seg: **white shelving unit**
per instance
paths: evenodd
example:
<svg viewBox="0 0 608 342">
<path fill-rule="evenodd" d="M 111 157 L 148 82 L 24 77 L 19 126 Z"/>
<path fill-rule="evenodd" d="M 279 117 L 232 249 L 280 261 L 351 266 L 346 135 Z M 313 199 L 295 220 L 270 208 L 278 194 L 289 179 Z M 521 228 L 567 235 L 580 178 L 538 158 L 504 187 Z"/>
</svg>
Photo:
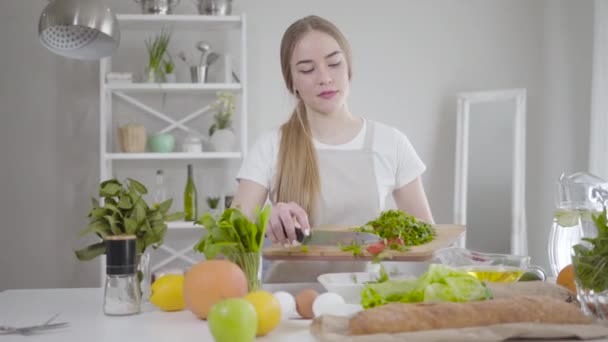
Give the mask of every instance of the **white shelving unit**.
<svg viewBox="0 0 608 342">
<path fill-rule="evenodd" d="M 187 160 L 210 159 L 241 159 L 243 155 L 239 152 L 211 152 L 193 153 L 176 152 L 172 153 L 106 153 L 106 160 Z"/>
<path fill-rule="evenodd" d="M 167 93 L 176 92 L 205 93 L 212 94 L 218 91 L 233 91 L 235 92 L 243 90 L 241 84 L 217 83 L 196 84 L 182 83 L 126 83 L 124 84 L 106 84 L 106 89 L 113 92 L 136 93 Z"/>
<path fill-rule="evenodd" d="M 136 163 L 147 160 L 160 161 L 176 161 L 240 160 L 247 152 L 248 103 L 247 90 L 247 55 L 246 51 L 247 41 L 246 18 L 244 14 L 230 16 L 176 15 L 117 14 L 122 36 L 138 32 L 155 33 L 164 28 L 174 32 L 181 31 L 207 32 L 233 30 L 240 32 L 238 45 L 240 50 L 239 83 L 106 83 L 106 74 L 112 71 L 112 57 L 100 61 L 100 176 L 101 181 L 115 177 L 114 168 L 121 166 L 114 163 Z M 170 153 L 123 153 L 111 150 L 115 138 L 113 122 L 113 100 L 122 101 L 163 122 L 167 125 L 161 132 L 168 132 L 178 130 L 195 133 L 205 141 L 205 136 L 187 125 L 189 121 L 199 116 L 210 114 L 210 104 L 178 120 L 150 106 L 143 101 L 132 96 L 142 94 L 181 94 L 195 96 L 201 94 L 213 95 L 219 91 L 229 91 L 240 96 L 240 105 L 237 109 L 239 114 L 239 129 L 236 133 L 240 142 L 239 151 L 231 152 L 213 152 L 191 153 L 178 152 Z M 162 248 L 169 256 L 158 263 L 157 268 L 177 259 L 193 264 L 194 260 L 185 254 L 192 248 L 172 248 L 166 238 Z M 169 230 L 189 231 L 203 228 L 191 222 L 168 222 Z M 224 73 L 226 82 L 232 82 L 232 65 L 227 65 Z M 105 273 L 105 261 L 102 257 L 102 281 Z M 121 114 L 116 112 L 117 117 Z"/>
</svg>

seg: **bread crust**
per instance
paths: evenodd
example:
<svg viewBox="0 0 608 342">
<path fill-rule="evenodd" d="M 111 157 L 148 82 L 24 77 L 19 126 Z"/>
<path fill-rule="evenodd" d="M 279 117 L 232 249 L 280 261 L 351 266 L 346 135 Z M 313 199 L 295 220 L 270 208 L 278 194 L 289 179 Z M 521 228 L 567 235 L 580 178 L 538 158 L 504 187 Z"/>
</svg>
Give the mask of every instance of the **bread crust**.
<svg viewBox="0 0 608 342">
<path fill-rule="evenodd" d="M 453 303 L 449 302 L 412 304 L 394 303 L 362 311 L 353 316 L 349 322 L 349 332 L 354 335 L 359 335 L 381 333 L 393 333 L 440 329 L 459 328 L 521 322 L 563 324 L 589 324 L 593 321 L 583 314 L 577 305 L 564 302 L 551 297 L 537 296 L 524 296 L 505 299 L 500 299 L 462 303 Z"/>
</svg>

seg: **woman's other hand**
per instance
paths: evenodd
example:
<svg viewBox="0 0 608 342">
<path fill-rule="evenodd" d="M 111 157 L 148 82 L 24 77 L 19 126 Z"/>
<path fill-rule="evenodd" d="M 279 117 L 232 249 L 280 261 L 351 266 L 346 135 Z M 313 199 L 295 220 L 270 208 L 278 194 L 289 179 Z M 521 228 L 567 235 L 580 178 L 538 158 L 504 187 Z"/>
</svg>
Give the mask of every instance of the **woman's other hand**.
<svg viewBox="0 0 608 342">
<path fill-rule="evenodd" d="M 310 227 L 307 212 L 295 202 L 283 203 L 285 202 L 279 202 L 273 206 L 267 231 L 267 235 L 273 243 L 287 244 L 291 245 L 293 241 L 297 241 L 296 229 L 301 229 L 304 236 L 308 236 L 310 233 Z"/>
</svg>

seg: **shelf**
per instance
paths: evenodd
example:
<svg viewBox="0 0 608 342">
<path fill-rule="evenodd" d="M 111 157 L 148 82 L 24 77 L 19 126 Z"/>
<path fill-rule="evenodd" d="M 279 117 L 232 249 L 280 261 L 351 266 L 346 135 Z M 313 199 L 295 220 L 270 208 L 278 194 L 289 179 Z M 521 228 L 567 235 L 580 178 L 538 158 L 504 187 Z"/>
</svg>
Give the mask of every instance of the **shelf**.
<svg viewBox="0 0 608 342">
<path fill-rule="evenodd" d="M 106 89 L 113 91 L 121 91 L 133 93 L 171 92 L 203 92 L 214 93 L 218 91 L 240 91 L 242 88 L 239 83 L 199 83 L 201 84 L 193 83 L 106 83 Z"/>
<path fill-rule="evenodd" d="M 121 30 L 157 30 L 164 26 L 176 30 L 215 30 L 238 29 L 242 26 L 242 16 L 222 16 L 200 15 L 196 14 L 190 15 L 164 15 L 142 14 L 118 14 L 117 17 Z"/>
<path fill-rule="evenodd" d="M 162 160 L 166 159 L 175 160 L 185 160 L 208 159 L 241 159 L 241 152 L 213 152 L 193 153 L 175 152 L 173 153 L 106 153 L 106 159 L 115 160 Z"/>
<path fill-rule="evenodd" d="M 171 222 L 167 222 L 168 229 L 199 229 L 203 228 L 203 226 L 195 224 L 194 222 L 184 221 L 173 221 Z"/>
</svg>

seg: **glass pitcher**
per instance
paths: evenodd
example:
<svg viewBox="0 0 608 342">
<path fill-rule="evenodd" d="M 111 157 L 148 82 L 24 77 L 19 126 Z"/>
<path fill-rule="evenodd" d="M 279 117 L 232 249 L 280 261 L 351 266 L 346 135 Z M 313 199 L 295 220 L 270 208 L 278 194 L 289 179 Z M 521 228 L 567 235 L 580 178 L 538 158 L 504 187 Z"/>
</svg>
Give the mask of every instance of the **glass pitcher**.
<svg viewBox="0 0 608 342">
<path fill-rule="evenodd" d="M 548 248 L 549 259 L 552 275 L 556 276 L 565 267 L 572 263 L 572 247 L 581 242 L 583 237 L 594 237 L 598 234 L 591 216 L 603 211 L 603 202 L 608 200 L 608 183 L 601 178 L 586 172 L 578 172 L 568 176 L 562 174 L 557 184 L 558 188 L 556 199 L 556 208 L 549 237 Z"/>
<path fill-rule="evenodd" d="M 464 271 L 482 281 L 495 282 L 514 282 L 519 280 L 524 273 L 528 272 L 532 272 L 536 274 L 540 280 L 546 280 L 546 272 L 540 267 L 529 264 L 532 257 L 509 254 L 499 254 L 485 253 L 474 251 L 459 247 L 449 247 L 437 251 L 434 256 L 441 263 Z"/>
</svg>

